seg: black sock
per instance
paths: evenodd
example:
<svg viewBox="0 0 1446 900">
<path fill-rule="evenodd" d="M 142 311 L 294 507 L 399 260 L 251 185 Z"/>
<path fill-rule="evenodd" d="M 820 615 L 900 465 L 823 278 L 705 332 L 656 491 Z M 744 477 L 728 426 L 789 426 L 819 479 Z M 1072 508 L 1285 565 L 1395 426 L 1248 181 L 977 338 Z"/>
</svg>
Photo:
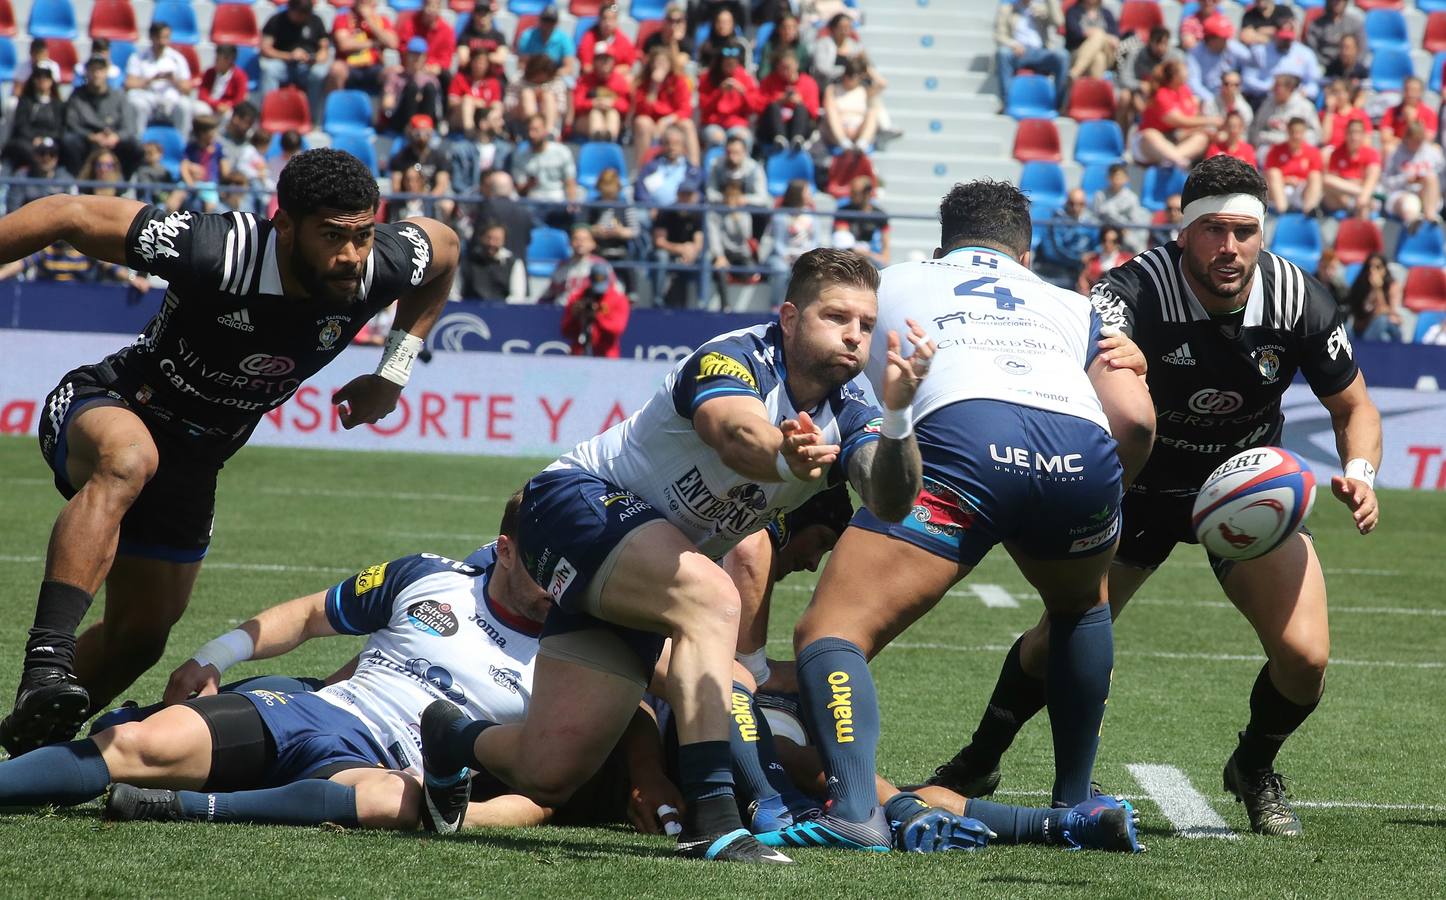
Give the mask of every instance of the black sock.
<svg viewBox="0 0 1446 900">
<path fill-rule="evenodd" d="M 1046 706 L 1045 681 L 1028 675 L 1022 668 L 1021 659 L 1022 636 L 1011 647 L 1003 664 L 987 708 L 971 739 L 970 753 L 981 765 L 987 764 L 991 767 L 997 763 L 1027 721 Z"/>
<path fill-rule="evenodd" d="M 41 666 L 54 666 L 73 671 L 77 630 L 93 600 L 93 596 L 77 586 L 46 579 L 40 587 L 35 617 L 26 646 L 24 666 L 27 670 Z"/>
<path fill-rule="evenodd" d="M 728 740 L 682 743 L 678 749 L 679 787 L 686 807 L 684 815 L 684 836 L 714 835 L 743 827 L 734 792 L 730 749 Z"/>
<path fill-rule="evenodd" d="M 1240 768 L 1246 771 L 1258 771 L 1271 769 L 1277 754 L 1285 741 L 1314 711 L 1319 701 L 1303 707 L 1285 697 L 1270 679 L 1268 662 L 1260 671 L 1253 687 L 1250 699 L 1250 720 L 1245 731 L 1241 732 L 1237 760 Z"/>
</svg>

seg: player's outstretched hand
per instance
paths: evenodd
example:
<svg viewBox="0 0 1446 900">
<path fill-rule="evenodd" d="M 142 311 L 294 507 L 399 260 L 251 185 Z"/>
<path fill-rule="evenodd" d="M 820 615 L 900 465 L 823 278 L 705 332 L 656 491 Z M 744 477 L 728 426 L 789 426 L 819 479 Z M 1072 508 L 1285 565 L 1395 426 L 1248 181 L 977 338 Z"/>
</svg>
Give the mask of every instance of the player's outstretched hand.
<svg viewBox="0 0 1446 900">
<path fill-rule="evenodd" d="M 837 459 L 840 451 L 839 444 L 824 444 L 822 433 L 806 412 L 800 412 L 797 419 L 786 420 L 779 425 L 784 437 L 781 452 L 791 471 L 800 479 L 812 481 L 822 477 Z"/>
<path fill-rule="evenodd" d="M 348 430 L 362 424 L 371 424 L 380 421 L 395 409 L 402 390 L 400 385 L 374 374 L 366 374 L 357 377 L 333 394 L 331 402 L 339 407 L 340 420 L 344 428 Z"/>
<path fill-rule="evenodd" d="M 887 409 L 901 410 L 910 405 L 919 386 L 927 374 L 937 347 L 918 323 L 911 319 L 905 319 L 910 329 L 907 338 L 913 346 L 913 353 L 906 359 L 901 354 L 902 344 L 899 334 L 893 330 L 887 334 L 888 348 L 882 400 Z"/>
<path fill-rule="evenodd" d="M 639 833 L 676 835 L 681 830 L 683 801 L 678 789 L 662 772 L 650 771 L 633 773 L 627 812 L 629 820 Z"/>
<path fill-rule="evenodd" d="M 188 659 L 172 673 L 163 695 L 163 702 L 168 705 L 179 703 L 191 698 L 216 694 L 219 688 L 220 673 L 213 664 L 201 665 L 194 659 Z"/>
<path fill-rule="evenodd" d="M 1379 512 L 1377 499 L 1372 487 L 1361 481 L 1340 476 L 1333 476 L 1331 484 L 1332 494 L 1349 507 L 1359 533 L 1365 535 L 1374 530 L 1378 522 Z"/>
<path fill-rule="evenodd" d="M 1133 340 L 1124 334 L 1117 326 L 1106 325 L 1101 328 L 1102 339 L 1097 342 L 1097 346 L 1104 360 L 1113 368 L 1130 370 L 1142 377 L 1146 376 L 1148 365 L 1144 353 Z"/>
</svg>

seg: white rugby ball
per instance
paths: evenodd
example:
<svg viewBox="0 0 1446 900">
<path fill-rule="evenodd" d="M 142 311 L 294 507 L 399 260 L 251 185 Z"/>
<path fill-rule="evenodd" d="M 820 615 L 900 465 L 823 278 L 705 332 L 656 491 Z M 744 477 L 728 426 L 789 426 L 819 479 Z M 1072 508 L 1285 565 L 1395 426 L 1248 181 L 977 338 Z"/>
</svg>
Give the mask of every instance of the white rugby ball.
<svg viewBox="0 0 1446 900">
<path fill-rule="evenodd" d="M 1259 447 L 1236 454 L 1211 473 L 1200 489 L 1193 508 L 1192 523 L 1197 539 L 1214 556 L 1234 560 L 1255 559 L 1273 550 L 1298 529 L 1309 514 L 1315 500 L 1315 479 L 1307 464 L 1293 452 L 1280 447 Z"/>
</svg>

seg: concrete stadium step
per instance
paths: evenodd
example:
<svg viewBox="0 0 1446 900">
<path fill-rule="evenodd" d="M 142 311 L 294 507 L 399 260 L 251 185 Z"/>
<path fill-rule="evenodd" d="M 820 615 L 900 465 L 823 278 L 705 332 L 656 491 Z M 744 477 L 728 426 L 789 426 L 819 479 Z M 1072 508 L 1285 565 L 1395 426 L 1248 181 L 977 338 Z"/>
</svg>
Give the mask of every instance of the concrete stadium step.
<svg viewBox="0 0 1446 900">
<path fill-rule="evenodd" d="M 898 26 L 891 24 L 883 26 L 870 26 L 866 31 L 865 43 L 871 56 L 877 51 L 910 51 L 928 55 L 951 56 L 966 52 L 966 48 L 978 48 L 981 36 L 985 41 L 985 47 L 992 46 L 992 32 L 981 33 L 970 30 L 948 30 L 936 27 L 922 27 Z"/>
</svg>

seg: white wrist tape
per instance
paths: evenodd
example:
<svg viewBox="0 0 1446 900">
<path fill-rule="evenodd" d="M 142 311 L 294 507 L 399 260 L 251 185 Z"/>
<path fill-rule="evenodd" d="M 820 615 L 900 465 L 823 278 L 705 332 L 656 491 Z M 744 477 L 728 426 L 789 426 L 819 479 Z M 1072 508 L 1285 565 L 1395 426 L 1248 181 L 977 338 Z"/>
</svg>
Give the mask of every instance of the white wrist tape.
<svg viewBox="0 0 1446 900">
<path fill-rule="evenodd" d="M 796 483 L 804 480 L 794 473 L 790 466 L 782 450 L 780 450 L 776 459 L 776 466 L 778 474 L 781 480 L 786 483 Z"/>
<path fill-rule="evenodd" d="M 881 434 L 884 437 L 896 440 L 901 440 L 910 436 L 913 432 L 912 406 L 907 406 L 900 410 L 884 409 L 882 420 Z"/>
<path fill-rule="evenodd" d="M 1353 458 L 1346 463 L 1344 470 L 1344 477 L 1364 482 L 1369 487 L 1374 488 L 1374 484 L 1376 472 L 1375 468 L 1365 458 Z"/>
<path fill-rule="evenodd" d="M 192 657 L 201 666 L 210 665 L 214 667 L 223 674 L 228 668 L 251 658 L 254 651 L 254 642 L 247 632 L 241 629 L 234 629 L 202 646 Z"/>
<path fill-rule="evenodd" d="M 748 653 L 737 653 L 735 657 L 750 673 L 754 679 L 756 686 L 760 686 L 768 681 L 771 676 L 771 669 L 768 664 L 765 646 Z"/>
<path fill-rule="evenodd" d="M 408 382 L 416 359 L 424 345 L 423 339 L 399 329 L 393 329 L 387 337 L 381 362 L 375 374 L 400 386 L 405 386 Z"/>
</svg>

